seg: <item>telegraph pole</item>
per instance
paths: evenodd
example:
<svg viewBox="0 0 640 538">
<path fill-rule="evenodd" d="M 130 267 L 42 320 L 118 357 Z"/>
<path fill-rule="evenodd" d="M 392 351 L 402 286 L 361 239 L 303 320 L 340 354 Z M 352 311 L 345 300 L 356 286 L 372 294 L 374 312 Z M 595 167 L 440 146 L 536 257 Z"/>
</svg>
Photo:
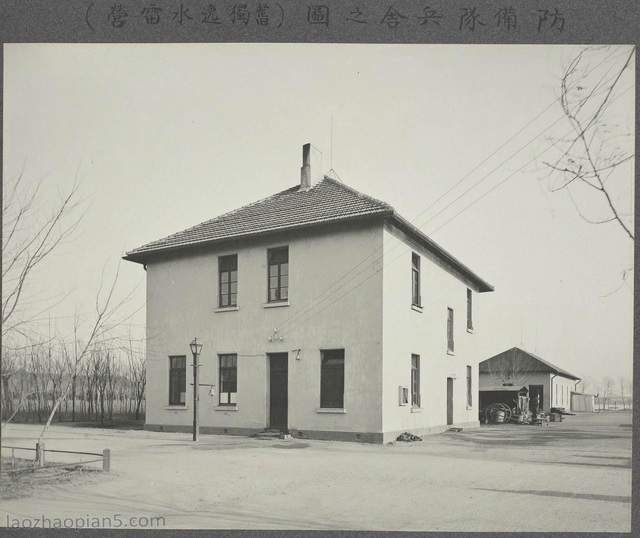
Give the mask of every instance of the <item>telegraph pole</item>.
<svg viewBox="0 0 640 538">
<path fill-rule="evenodd" d="M 198 357 L 203 346 L 197 342 L 197 338 L 194 338 L 193 342 L 191 342 L 190 346 L 193 356 L 193 384 L 194 388 L 193 393 L 193 406 L 194 410 L 193 415 L 193 441 L 198 441 L 199 435 L 199 426 L 198 422 L 199 416 L 199 385 L 198 362 Z"/>
</svg>

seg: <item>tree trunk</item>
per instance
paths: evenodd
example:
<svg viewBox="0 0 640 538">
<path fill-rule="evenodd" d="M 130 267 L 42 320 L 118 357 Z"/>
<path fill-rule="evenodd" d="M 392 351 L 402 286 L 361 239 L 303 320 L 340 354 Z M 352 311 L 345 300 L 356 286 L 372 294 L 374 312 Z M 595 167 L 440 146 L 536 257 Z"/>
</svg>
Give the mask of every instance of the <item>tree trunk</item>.
<svg viewBox="0 0 640 538">
<path fill-rule="evenodd" d="M 75 412 L 76 392 L 76 375 L 73 375 L 72 380 L 72 422 L 75 422 Z"/>
<path fill-rule="evenodd" d="M 104 391 L 100 391 L 100 420 L 101 426 L 104 426 L 105 406 L 104 405 Z"/>
</svg>

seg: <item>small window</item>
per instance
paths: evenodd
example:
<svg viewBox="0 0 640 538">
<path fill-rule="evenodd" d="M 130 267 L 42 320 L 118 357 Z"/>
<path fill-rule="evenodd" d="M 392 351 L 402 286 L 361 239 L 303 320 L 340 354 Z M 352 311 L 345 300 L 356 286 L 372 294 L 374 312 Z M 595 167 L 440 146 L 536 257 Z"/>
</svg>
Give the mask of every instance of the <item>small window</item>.
<svg viewBox="0 0 640 538">
<path fill-rule="evenodd" d="M 418 254 L 412 252 L 412 304 L 417 306 L 421 306 L 420 287 L 420 258 Z"/>
<path fill-rule="evenodd" d="M 335 350 L 321 350 L 321 372 L 320 405 L 321 408 L 344 408 L 344 349 L 337 349 Z"/>
<path fill-rule="evenodd" d="M 472 368 L 471 366 L 467 366 L 467 406 L 471 407 L 472 405 Z"/>
<path fill-rule="evenodd" d="M 472 306 L 472 291 L 471 289 L 467 289 L 467 329 L 469 330 L 473 330 Z"/>
<path fill-rule="evenodd" d="M 169 405 L 186 405 L 186 356 L 171 356 L 169 359 Z"/>
<path fill-rule="evenodd" d="M 218 257 L 219 275 L 219 307 L 223 308 L 226 307 L 237 306 L 237 255 L 233 255 Z"/>
<path fill-rule="evenodd" d="M 447 310 L 447 350 L 450 352 L 454 352 L 454 313 L 453 309 L 449 308 Z"/>
<path fill-rule="evenodd" d="M 420 359 L 419 355 L 411 354 L 411 376 L 412 406 L 420 407 Z"/>
<path fill-rule="evenodd" d="M 225 354 L 223 355 L 219 355 L 219 378 L 220 390 L 219 401 L 220 405 L 236 405 L 237 385 L 237 354 Z"/>
<path fill-rule="evenodd" d="M 282 247 L 268 250 L 268 301 L 271 302 L 288 300 L 288 290 L 289 268 L 288 247 Z"/>
</svg>

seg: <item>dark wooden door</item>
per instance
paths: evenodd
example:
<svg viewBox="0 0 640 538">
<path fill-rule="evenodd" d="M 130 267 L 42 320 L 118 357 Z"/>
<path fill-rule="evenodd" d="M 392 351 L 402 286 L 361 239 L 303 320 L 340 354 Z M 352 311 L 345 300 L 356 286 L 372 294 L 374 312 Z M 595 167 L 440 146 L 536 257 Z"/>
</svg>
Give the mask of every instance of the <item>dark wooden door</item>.
<svg viewBox="0 0 640 538">
<path fill-rule="evenodd" d="M 283 431 L 287 431 L 288 427 L 288 353 L 269 354 L 270 366 L 270 428 Z"/>
<path fill-rule="evenodd" d="M 447 425 L 453 425 L 453 378 L 448 377 L 447 380 Z"/>
<path fill-rule="evenodd" d="M 543 385 L 529 385 L 529 409 L 532 413 L 536 410 L 535 408 L 537 404 L 539 410 L 543 410 Z"/>
</svg>

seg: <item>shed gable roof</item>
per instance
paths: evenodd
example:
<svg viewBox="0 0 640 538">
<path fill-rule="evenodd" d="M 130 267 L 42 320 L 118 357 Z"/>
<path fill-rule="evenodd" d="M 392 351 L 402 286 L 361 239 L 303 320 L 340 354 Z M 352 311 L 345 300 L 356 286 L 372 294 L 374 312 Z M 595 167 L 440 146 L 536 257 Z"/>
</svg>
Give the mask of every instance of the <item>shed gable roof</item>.
<svg viewBox="0 0 640 538">
<path fill-rule="evenodd" d="M 479 367 L 479 373 L 490 373 L 490 362 L 500 360 L 506 357 L 510 354 L 513 354 L 515 359 L 527 358 L 533 361 L 538 366 L 534 371 L 555 373 L 574 380 L 580 380 L 580 378 L 563 369 L 558 367 L 534 354 L 516 347 L 514 347 L 485 360 L 480 362 Z"/>
</svg>

